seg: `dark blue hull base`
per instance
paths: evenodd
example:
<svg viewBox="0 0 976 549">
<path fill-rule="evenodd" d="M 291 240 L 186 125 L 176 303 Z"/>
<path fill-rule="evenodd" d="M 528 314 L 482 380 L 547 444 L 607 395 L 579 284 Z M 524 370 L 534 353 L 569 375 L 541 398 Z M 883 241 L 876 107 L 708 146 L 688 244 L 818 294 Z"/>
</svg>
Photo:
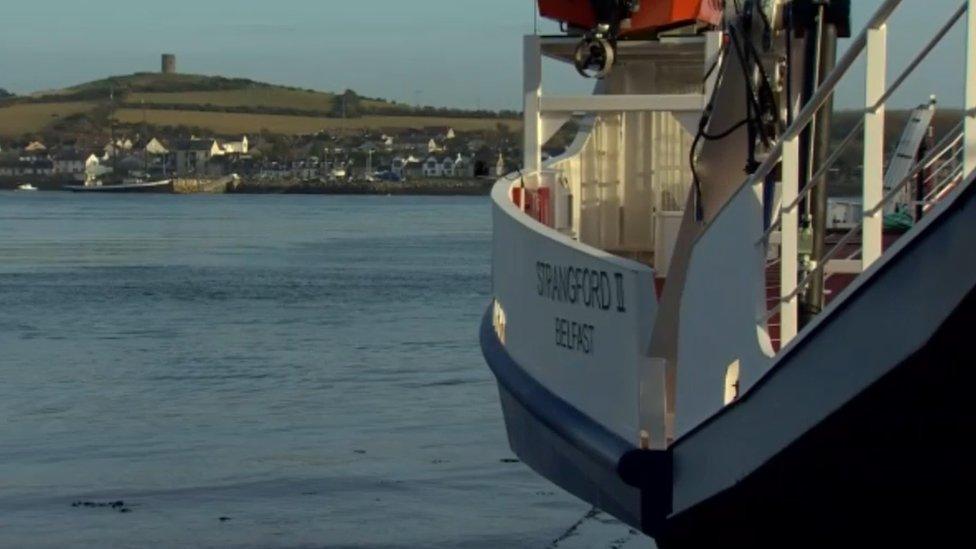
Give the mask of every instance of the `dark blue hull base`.
<svg viewBox="0 0 976 549">
<path fill-rule="evenodd" d="M 702 547 L 900 547 L 951 547 L 972 536 L 972 498 L 976 491 L 976 360 L 972 335 L 976 322 L 976 290 L 971 291 L 925 347 L 731 489 L 683 513 L 671 517 L 656 541 L 662 549 Z"/>
<path fill-rule="evenodd" d="M 544 424 L 504 388 L 500 383 L 499 390 L 510 446 L 519 458 L 539 474 L 581 499 L 619 518 L 635 528 L 640 528 L 640 490 L 624 484 L 616 472 L 616 465 L 595 459 L 586 452 L 576 447 Z"/>
<path fill-rule="evenodd" d="M 521 460 L 541 475 L 579 498 L 607 512 L 633 527 L 649 534 L 656 534 L 670 510 L 671 500 L 671 457 L 668 452 L 640 451 L 546 389 L 515 363 L 498 339 L 493 329 L 490 310 L 483 319 L 481 330 L 481 347 L 486 360 L 498 380 L 500 397 L 511 448 Z"/>
</svg>

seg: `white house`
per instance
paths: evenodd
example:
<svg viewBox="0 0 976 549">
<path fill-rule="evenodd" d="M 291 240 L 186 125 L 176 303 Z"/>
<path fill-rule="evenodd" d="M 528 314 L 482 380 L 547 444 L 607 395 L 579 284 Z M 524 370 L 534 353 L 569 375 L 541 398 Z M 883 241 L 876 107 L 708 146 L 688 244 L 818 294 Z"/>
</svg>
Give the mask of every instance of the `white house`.
<svg viewBox="0 0 976 549">
<path fill-rule="evenodd" d="M 428 153 L 434 153 L 439 152 L 444 149 L 439 145 L 436 142 L 432 137 L 428 142 L 427 149 Z"/>
<path fill-rule="evenodd" d="M 145 152 L 150 155 L 160 156 L 165 155 L 169 153 L 169 151 L 163 143 L 154 137 L 146 144 L 145 148 Z"/>
<path fill-rule="evenodd" d="M 37 160 L 15 159 L 8 159 L 4 160 L 0 160 L 0 176 L 20 176 L 53 175 L 53 162 L 45 159 Z"/>
<path fill-rule="evenodd" d="M 47 148 L 42 142 L 38 141 L 33 141 L 26 146 L 24 150 L 27 153 L 37 154 L 41 153 L 46 152 Z"/>
<path fill-rule="evenodd" d="M 77 151 L 66 151 L 55 154 L 52 159 L 53 163 L 53 170 L 55 174 L 64 175 L 80 175 L 85 172 L 87 156 Z"/>
<path fill-rule="evenodd" d="M 113 168 L 110 166 L 105 166 L 96 154 L 89 155 L 85 161 L 85 169 L 84 173 L 86 180 L 94 180 L 106 174 L 113 172 Z"/>
<path fill-rule="evenodd" d="M 247 136 L 243 136 L 240 141 L 225 142 L 222 147 L 222 154 L 248 154 L 249 150 L 249 142 Z"/>
<path fill-rule="evenodd" d="M 391 167 L 390 171 L 400 179 L 406 179 L 416 174 L 423 173 L 422 161 L 412 155 L 406 157 L 398 156 L 393 159 L 391 163 Z"/>
<path fill-rule="evenodd" d="M 445 157 L 441 162 L 441 177 L 455 177 L 455 161 L 449 157 Z"/>
<path fill-rule="evenodd" d="M 127 152 L 132 150 L 133 146 L 133 142 L 129 139 L 117 139 L 106 144 L 104 148 L 104 158 L 108 158 L 112 156 L 124 154 Z"/>
<path fill-rule="evenodd" d="M 423 177 L 441 177 L 443 173 L 443 166 L 442 162 L 432 155 L 423 162 Z"/>
<path fill-rule="evenodd" d="M 179 175 L 192 174 L 204 174 L 206 171 L 206 165 L 209 160 L 215 156 L 219 156 L 223 154 L 223 150 L 215 139 L 193 139 L 179 142 L 173 146 L 176 159 L 176 170 Z"/>
<path fill-rule="evenodd" d="M 471 159 L 463 156 L 459 153 L 454 161 L 454 169 L 453 173 L 454 177 L 467 178 L 474 177 L 474 164 Z"/>
</svg>

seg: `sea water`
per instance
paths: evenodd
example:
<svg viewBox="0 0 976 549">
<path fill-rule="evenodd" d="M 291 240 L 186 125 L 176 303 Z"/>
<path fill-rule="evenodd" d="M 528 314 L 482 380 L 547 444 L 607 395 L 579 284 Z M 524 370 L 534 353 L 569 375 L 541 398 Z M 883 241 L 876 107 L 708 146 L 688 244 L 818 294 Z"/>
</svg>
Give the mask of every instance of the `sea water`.
<svg viewBox="0 0 976 549">
<path fill-rule="evenodd" d="M 479 352 L 476 331 L 489 298 L 490 206 L 487 198 L 103 195 L 0 192 L 0 547 L 135 547 L 158 546 L 269 547 L 649 547 L 651 542 L 544 481 L 515 459 L 507 445 L 494 381 Z"/>
</svg>

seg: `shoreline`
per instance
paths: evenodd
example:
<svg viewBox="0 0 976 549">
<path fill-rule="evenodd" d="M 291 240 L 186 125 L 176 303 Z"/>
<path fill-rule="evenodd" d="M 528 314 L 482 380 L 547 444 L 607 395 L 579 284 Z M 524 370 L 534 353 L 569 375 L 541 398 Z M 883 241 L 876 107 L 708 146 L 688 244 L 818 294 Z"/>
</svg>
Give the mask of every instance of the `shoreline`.
<svg viewBox="0 0 976 549">
<path fill-rule="evenodd" d="M 180 179 L 174 180 L 176 191 L 172 194 L 249 194 L 254 195 L 271 194 L 318 195 L 391 195 L 414 196 L 488 196 L 496 180 L 489 178 L 467 179 L 418 179 L 402 182 L 378 181 L 370 182 L 362 181 L 338 183 L 331 183 L 315 181 L 269 180 L 264 181 L 246 180 L 223 183 L 224 177 L 213 179 Z M 0 183 L 0 190 L 15 191 L 17 186 L 22 183 L 31 183 L 37 187 L 39 191 L 51 191 L 70 192 L 62 188 L 69 181 L 24 177 L 12 181 L 5 177 Z M 69 183 L 78 184 L 74 180 Z"/>
<path fill-rule="evenodd" d="M 228 186 L 227 194 L 303 194 L 350 195 L 404 195 L 427 196 L 488 196 L 495 181 L 490 179 L 424 179 L 404 182 L 391 182 L 385 181 L 332 183 L 310 182 L 280 182 L 276 181 L 266 182 L 242 181 L 236 185 Z"/>
</svg>

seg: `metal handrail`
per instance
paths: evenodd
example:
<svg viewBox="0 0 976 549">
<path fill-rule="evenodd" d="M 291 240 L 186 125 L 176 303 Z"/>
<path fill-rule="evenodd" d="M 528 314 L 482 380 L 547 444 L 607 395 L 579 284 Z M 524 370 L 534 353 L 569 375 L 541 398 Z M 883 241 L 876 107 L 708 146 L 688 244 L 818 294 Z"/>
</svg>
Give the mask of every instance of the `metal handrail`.
<svg viewBox="0 0 976 549">
<path fill-rule="evenodd" d="M 937 195 L 952 183 L 962 178 L 964 168 L 960 162 L 960 165 L 953 169 L 951 175 L 939 183 L 930 193 L 926 195 L 921 203 L 927 205 L 935 202 L 936 201 L 932 198 Z"/>
<path fill-rule="evenodd" d="M 968 5 L 968 1 L 964 1 L 902 72 L 894 82 L 874 105 L 866 111 L 875 112 L 896 92 L 912 73 L 928 56 L 962 17 L 966 12 Z M 798 192 L 796 198 L 787 205 L 781 206 L 781 211 L 791 210 L 799 204 L 816 184 L 821 177 L 835 164 L 841 154 L 857 135 L 864 124 L 863 116 L 857 124 L 848 134 L 815 174 Z M 772 233 L 781 226 L 782 218 L 780 217 L 766 229 L 757 244 L 764 244 Z M 781 148 L 777 147 L 774 153 L 777 157 L 781 156 Z M 903 182 L 898 185 L 899 190 L 904 184 Z M 888 198 L 887 194 L 882 202 L 886 202 Z M 800 131 L 805 129 L 808 120 Z M 787 140 L 788 131 L 783 140 Z M 794 137 L 800 133 L 795 131 Z M 910 176 L 917 175 L 917 171 Z"/>
<path fill-rule="evenodd" d="M 823 272 L 827 264 L 841 248 L 849 242 L 855 234 L 863 230 L 863 218 L 856 224 L 827 252 L 814 268 L 807 272 L 794 291 L 787 295 L 778 297 L 778 304 L 763 317 L 762 322 L 766 322 L 779 311 L 784 303 L 798 296 L 809 284 L 815 276 Z M 902 189 L 904 185 L 922 170 L 927 168 L 936 160 L 944 156 L 945 152 L 955 146 L 962 137 L 962 134 L 950 140 L 953 132 L 950 132 L 939 145 L 948 140 L 950 143 L 944 147 L 936 147 L 930 155 L 917 164 L 916 168 L 888 193 L 876 207 L 869 211 L 865 211 L 866 216 L 875 213 L 881 208 Z M 963 168 L 961 167 L 954 169 L 952 177 L 947 178 L 937 189 L 941 191 L 951 182 L 960 176 Z M 925 197 L 927 202 L 932 193 Z"/>
<path fill-rule="evenodd" d="M 952 139 L 953 132 L 950 132 L 935 149 L 920 162 L 916 166 L 899 184 L 892 188 L 875 208 L 865 211 L 866 216 L 874 213 L 885 206 L 904 186 L 908 182 L 923 169 L 930 167 L 935 160 L 943 157 L 945 152 L 954 147 L 962 137 L 962 134 Z M 842 246 L 847 244 L 854 234 L 863 229 L 863 218 L 856 224 L 826 253 L 816 267 L 807 273 L 805 277 L 798 284 L 796 290 L 787 295 L 778 298 L 781 304 L 794 298 L 808 285 L 813 276 L 822 271 L 826 264 Z M 959 177 L 955 173 L 962 170 L 958 167 L 952 177 L 946 179 L 946 183 Z M 939 188 L 940 191 L 946 184 L 942 184 Z M 946 141 L 951 141 L 946 145 L 941 147 Z"/>
<path fill-rule="evenodd" d="M 823 272 L 827 264 L 841 248 L 847 244 L 855 235 L 863 229 L 863 221 L 853 227 L 825 254 L 823 258 L 814 268 L 810 270 L 791 293 L 786 296 L 782 296 L 774 298 L 778 301 L 777 305 L 768 311 L 766 315 L 760 321 L 765 323 L 782 309 L 783 304 L 798 296 L 800 292 L 804 291 L 812 280 L 814 276 Z"/>
<path fill-rule="evenodd" d="M 781 212 L 795 208 L 822 176 L 835 164 L 849 144 L 858 136 L 858 132 L 863 128 L 864 121 L 863 116 L 827 159 L 824 163 L 798 193 L 796 198 L 789 204 L 780 208 Z M 771 224 L 763 234 L 757 244 L 764 244 L 772 233 L 781 226 L 782 219 L 780 216 L 776 221 Z"/>
<path fill-rule="evenodd" d="M 907 183 L 911 181 L 923 170 L 928 168 L 947 151 L 959 141 L 963 139 L 962 127 L 964 123 L 960 122 L 954 129 L 947 133 L 936 147 L 918 163 L 913 168 L 899 183 L 891 188 L 882 198 L 877 205 L 869 210 L 865 210 L 865 215 L 868 216 L 875 214 L 887 205 L 904 187 Z M 949 144 L 945 143 L 949 140 Z"/>
<path fill-rule="evenodd" d="M 914 182 L 925 195 L 910 203 L 928 210 L 932 204 L 942 199 L 973 167 L 971 147 L 976 134 L 973 80 L 967 80 L 966 111 L 964 119 L 940 139 L 938 144 L 890 187 L 883 185 L 883 109 L 908 79 L 943 41 L 964 15 L 968 15 L 967 78 L 971 79 L 976 53 L 976 7 L 971 0 L 964 0 L 887 87 L 884 81 L 887 67 L 886 50 L 889 46 L 885 26 L 890 16 L 901 4 L 900 0 L 887 0 L 875 13 L 791 124 L 772 147 L 763 163 L 744 183 L 754 188 L 763 182 L 788 153 L 791 164 L 783 175 L 784 195 L 790 197 L 779 205 L 779 219 L 771 220 L 756 245 L 769 245 L 771 235 L 778 230 L 798 231 L 797 209 L 818 184 L 824 184 L 824 177 L 860 132 L 865 138 L 864 196 L 859 219 L 823 256 L 801 268 L 792 258 L 788 263 L 785 258 L 799 253 L 796 236 L 785 237 L 781 249 L 779 296 L 765 299 L 767 307 L 774 303 L 760 321 L 766 323 L 780 314 L 780 342 L 783 346 L 798 334 L 798 296 L 820 277 L 825 280 L 831 278 L 826 266 L 837 257 L 843 255 L 849 260 L 861 256 L 862 272 L 884 255 L 881 212 L 905 192 L 906 185 Z M 848 133 L 811 178 L 799 185 L 796 162 L 797 140 L 836 91 L 837 85 L 861 55 L 866 55 L 868 75 L 865 90 L 868 100 L 856 127 Z M 859 233 L 863 237 L 861 243 L 853 243 Z"/>
</svg>

